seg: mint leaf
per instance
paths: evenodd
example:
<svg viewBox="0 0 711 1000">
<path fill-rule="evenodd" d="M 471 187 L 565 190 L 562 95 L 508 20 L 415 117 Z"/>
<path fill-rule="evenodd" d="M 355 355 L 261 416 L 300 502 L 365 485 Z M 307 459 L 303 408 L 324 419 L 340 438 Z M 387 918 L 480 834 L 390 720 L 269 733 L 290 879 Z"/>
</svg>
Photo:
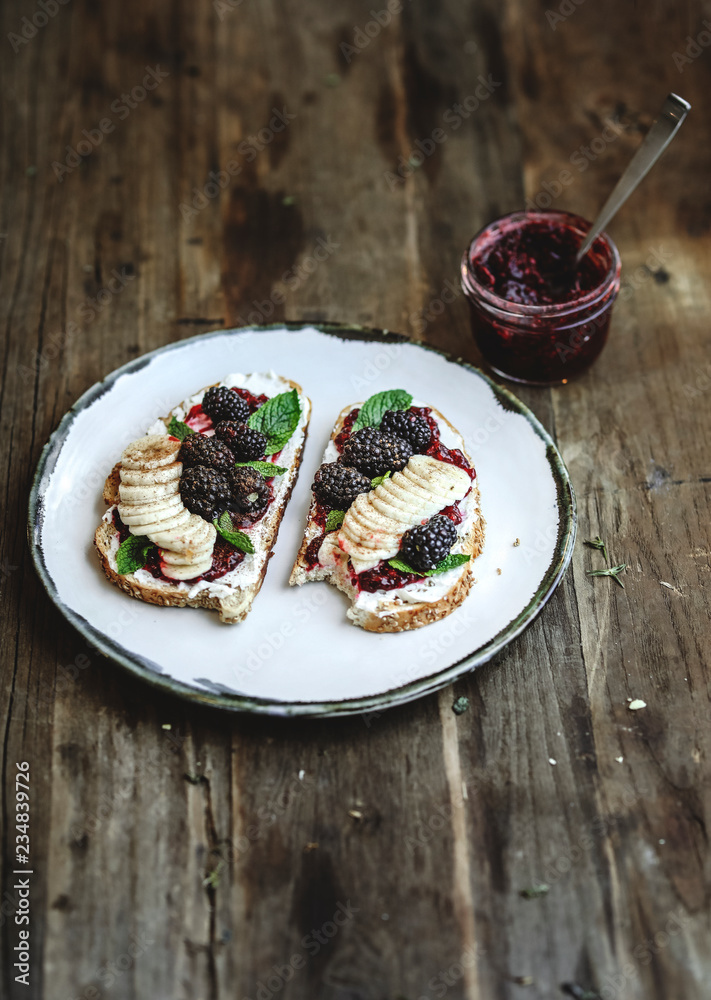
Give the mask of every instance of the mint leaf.
<svg viewBox="0 0 711 1000">
<path fill-rule="evenodd" d="M 469 561 L 471 557 L 462 553 L 456 553 L 447 556 L 431 570 L 427 571 L 416 570 L 398 558 L 390 559 L 387 564 L 401 572 L 413 574 L 424 577 L 436 575 L 458 567 Z"/>
<path fill-rule="evenodd" d="M 471 556 L 463 553 L 448 554 L 433 570 L 429 571 L 428 575 L 439 574 L 458 567 L 470 561 Z"/>
<path fill-rule="evenodd" d="M 301 405 L 297 391 L 294 389 L 270 398 L 249 417 L 248 424 L 250 428 L 257 430 L 266 435 L 268 440 L 266 455 L 271 455 L 281 450 L 293 434 L 298 424 L 301 413 Z"/>
<path fill-rule="evenodd" d="M 172 436 L 177 438 L 182 442 L 187 436 L 197 433 L 185 423 L 178 420 L 173 416 L 168 426 L 168 433 Z"/>
<path fill-rule="evenodd" d="M 404 390 L 397 389 L 383 391 L 372 396 L 362 406 L 352 428 L 352 434 L 367 426 L 379 426 L 386 411 L 391 410 L 406 410 L 411 406 L 413 397 Z"/>
<path fill-rule="evenodd" d="M 255 551 L 252 543 L 248 536 L 242 532 L 234 529 L 229 512 L 224 511 L 218 520 L 214 520 L 213 523 L 219 534 L 230 544 L 234 547 L 251 555 Z"/>
<path fill-rule="evenodd" d="M 389 469 L 384 475 L 378 476 L 372 479 L 371 482 L 372 487 L 374 488 L 382 484 L 385 480 L 391 476 L 391 472 Z"/>
<path fill-rule="evenodd" d="M 246 462 L 239 462 L 235 463 L 235 467 L 250 467 L 261 473 L 266 479 L 285 474 L 288 470 L 286 467 L 282 467 L 273 463 L 253 460 Z"/>
<path fill-rule="evenodd" d="M 328 512 L 325 529 L 328 532 L 337 529 L 342 525 L 345 515 L 345 511 L 336 510 L 332 510 Z"/>
<path fill-rule="evenodd" d="M 119 575 L 126 575 L 144 567 L 147 561 L 148 553 L 155 547 L 148 537 L 131 535 L 120 544 L 116 554 L 117 571 Z"/>
<path fill-rule="evenodd" d="M 415 574 L 420 576 L 424 576 L 428 574 L 416 570 L 404 562 L 396 558 L 388 560 L 388 565 L 397 570 L 403 573 Z"/>
</svg>

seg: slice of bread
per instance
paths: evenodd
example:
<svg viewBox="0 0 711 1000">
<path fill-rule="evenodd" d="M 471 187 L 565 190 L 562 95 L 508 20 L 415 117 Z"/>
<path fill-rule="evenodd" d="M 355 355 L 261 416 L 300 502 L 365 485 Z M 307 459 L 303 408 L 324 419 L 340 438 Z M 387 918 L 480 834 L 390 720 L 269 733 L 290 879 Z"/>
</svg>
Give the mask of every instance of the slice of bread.
<svg viewBox="0 0 711 1000">
<path fill-rule="evenodd" d="M 116 558 L 120 537 L 115 521 L 118 514 L 121 462 L 116 464 L 106 480 L 102 496 L 109 507 L 95 533 L 95 544 L 102 565 L 108 579 L 133 597 L 155 605 L 217 609 L 222 621 L 229 624 L 238 623 L 246 617 L 262 585 L 283 515 L 297 477 L 309 423 L 311 403 L 297 383 L 269 372 L 249 375 L 231 375 L 216 385 L 245 388 L 256 395 L 274 396 L 293 389 L 297 391 L 301 406 L 301 414 L 296 429 L 282 450 L 269 458 L 288 470 L 284 474 L 270 479 L 273 495 L 265 514 L 251 526 L 239 529 L 249 536 L 255 550 L 253 554 L 246 554 L 237 567 L 209 582 L 203 579 L 183 581 L 155 577 L 146 568 L 122 575 L 118 571 Z M 184 422 L 192 408 L 200 402 L 209 385 L 172 410 L 168 416 L 156 422 L 148 431 L 149 435 L 168 435 L 168 426 L 172 418 Z"/>
<path fill-rule="evenodd" d="M 471 560 L 455 568 L 391 589 L 368 591 L 361 589 L 351 558 L 343 551 L 349 544 L 338 529 L 324 533 L 322 505 L 313 497 L 302 543 L 290 577 L 290 584 L 299 586 L 307 582 L 324 580 L 335 586 L 349 597 L 352 603 L 346 614 L 353 623 L 370 632 L 397 632 L 414 629 L 437 621 L 452 613 L 465 599 L 474 580 L 472 571 L 473 561 L 482 551 L 485 533 L 485 522 L 481 512 L 478 482 L 475 472 L 470 491 L 458 504 L 462 517 L 451 552 L 469 555 Z M 466 451 L 462 437 L 453 425 L 436 409 L 427 407 L 439 430 L 442 443 L 449 449 L 459 449 L 473 470 L 473 463 Z M 363 404 L 351 404 L 340 413 L 323 457 L 324 463 L 337 461 L 340 450 L 335 443 L 349 415 Z M 425 405 L 414 401 L 413 406 L 421 407 Z"/>
</svg>

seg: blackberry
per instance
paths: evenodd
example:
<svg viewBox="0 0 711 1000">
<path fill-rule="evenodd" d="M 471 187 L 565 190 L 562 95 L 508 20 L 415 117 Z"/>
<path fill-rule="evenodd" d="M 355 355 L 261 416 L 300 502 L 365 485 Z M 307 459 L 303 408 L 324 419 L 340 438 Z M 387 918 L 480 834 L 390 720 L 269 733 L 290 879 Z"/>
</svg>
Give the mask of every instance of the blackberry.
<svg viewBox="0 0 711 1000">
<path fill-rule="evenodd" d="M 339 462 L 324 463 L 317 472 L 312 488 L 313 492 L 318 500 L 337 510 L 347 510 L 359 494 L 367 492 L 371 489 L 371 480 L 365 475 L 354 468 L 344 465 Z"/>
<path fill-rule="evenodd" d="M 218 469 L 231 469 L 235 463 L 235 458 L 233 452 L 224 442 L 214 437 L 207 437 L 197 433 L 187 436 L 182 444 L 178 457 L 185 467 L 206 466 Z"/>
<path fill-rule="evenodd" d="M 217 424 L 215 431 L 215 436 L 228 445 L 238 461 L 260 460 L 264 458 L 267 444 L 267 436 L 243 423 L 230 420 L 224 420 Z"/>
<path fill-rule="evenodd" d="M 209 388 L 204 395 L 202 402 L 202 409 L 212 419 L 213 423 L 225 420 L 244 422 L 248 419 L 250 412 L 247 402 L 231 389 L 221 386 Z"/>
<path fill-rule="evenodd" d="M 231 498 L 231 486 L 228 474 L 221 470 L 203 466 L 195 466 L 186 470 L 180 480 L 180 493 L 184 506 L 193 513 L 198 515 L 211 522 L 218 517 L 229 507 Z"/>
<path fill-rule="evenodd" d="M 457 537 L 456 527 L 450 519 L 442 515 L 436 515 L 424 525 L 418 526 L 406 532 L 401 541 L 400 555 L 403 561 L 417 570 L 425 572 L 432 569 L 447 556 Z"/>
<path fill-rule="evenodd" d="M 389 471 L 399 471 L 406 465 L 413 452 L 410 443 L 401 437 L 386 433 L 377 428 L 370 426 L 362 429 L 353 434 L 344 446 L 340 460 L 344 465 L 353 467 L 371 478 L 382 475 Z"/>
<path fill-rule="evenodd" d="M 407 410 L 390 411 L 385 412 L 379 428 L 386 433 L 395 435 L 405 439 L 411 444 L 415 453 L 421 453 L 425 451 L 431 442 L 431 429 L 426 419 Z"/>
<path fill-rule="evenodd" d="M 263 475 L 256 470 L 249 467 L 233 469 L 229 474 L 232 497 L 230 509 L 236 510 L 241 513 L 254 513 L 264 508 L 269 500 L 269 487 Z"/>
</svg>

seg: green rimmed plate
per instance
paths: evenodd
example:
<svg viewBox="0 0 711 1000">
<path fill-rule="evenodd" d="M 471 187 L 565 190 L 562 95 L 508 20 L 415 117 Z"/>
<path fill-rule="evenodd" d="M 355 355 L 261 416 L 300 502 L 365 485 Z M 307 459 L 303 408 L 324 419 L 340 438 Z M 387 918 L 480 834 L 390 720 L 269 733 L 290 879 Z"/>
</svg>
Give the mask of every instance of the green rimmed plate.
<svg viewBox="0 0 711 1000">
<path fill-rule="evenodd" d="M 29 537 L 35 565 L 52 600 L 93 647 L 145 680 L 189 699 L 227 709 L 281 715 L 332 715 L 381 710 L 436 690 L 494 656 L 535 618 L 558 585 L 572 554 L 576 527 L 575 500 L 568 473 L 553 442 L 531 412 L 514 396 L 469 365 L 388 332 L 335 324 L 287 324 L 206 334 L 164 347 L 124 366 L 87 391 L 63 419 L 42 453 L 30 498 Z M 222 626 L 214 612 L 156 607 L 131 599 L 106 581 L 93 548 L 93 533 L 103 512 L 102 483 L 125 446 L 180 400 L 231 373 L 271 370 L 299 381 L 313 401 L 313 414 L 301 470 L 262 589 L 247 620 L 239 626 Z M 364 632 L 347 622 L 345 597 L 325 583 L 288 588 L 289 571 L 299 545 L 310 497 L 310 486 L 337 413 L 347 404 L 394 386 L 443 411 L 463 435 L 476 464 L 487 530 L 486 547 L 474 565 L 476 583 L 464 604 L 448 618 L 415 632 L 382 635 Z"/>
</svg>

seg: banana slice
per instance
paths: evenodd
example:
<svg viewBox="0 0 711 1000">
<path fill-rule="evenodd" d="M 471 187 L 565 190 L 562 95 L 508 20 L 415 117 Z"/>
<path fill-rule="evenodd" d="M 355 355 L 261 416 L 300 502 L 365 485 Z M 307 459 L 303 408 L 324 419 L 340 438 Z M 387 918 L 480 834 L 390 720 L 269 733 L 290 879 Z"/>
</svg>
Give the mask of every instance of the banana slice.
<svg viewBox="0 0 711 1000">
<path fill-rule="evenodd" d="M 130 470 L 152 470 L 167 466 L 175 462 L 182 443 L 166 435 L 147 435 L 131 443 L 124 451 L 121 458 L 122 468 Z"/>
<path fill-rule="evenodd" d="M 154 535 L 165 532 L 178 527 L 186 523 L 191 515 L 188 510 L 184 509 L 173 515 L 170 514 L 162 520 L 137 523 L 128 525 L 129 531 L 133 534 L 139 536 L 146 536 L 150 537 L 152 541 L 155 541 Z"/>
<path fill-rule="evenodd" d="M 177 566 L 198 563 L 212 556 L 214 546 L 212 542 L 207 543 L 209 544 L 188 553 L 176 552 L 162 549 L 160 554 L 164 564 Z"/>
<path fill-rule="evenodd" d="M 343 550 L 351 555 L 362 554 L 365 558 L 366 552 L 369 557 L 375 554 L 376 561 L 394 556 L 399 550 L 399 537 L 393 536 L 370 538 L 361 536 L 357 538 L 346 535 L 342 537 Z"/>
<path fill-rule="evenodd" d="M 215 527 L 196 515 L 191 515 L 189 520 L 178 528 L 170 530 L 161 530 L 153 534 L 153 540 L 159 547 L 169 549 L 174 552 L 190 553 L 200 549 L 209 542 L 214 546 L 217 533 Z"/>
<path fill-rule="evenodd" d="M 123 503 L 118 504 L 118 510 L 122 520 L 126 524 L 158 520 L 154 515 L 160 515 L 163 511 L 175 513 L 184 508 L 180 495 L 176 494 L 175 496 L 158 500 L 153 502 L 139 504 Z"/>
<path fill-rule="evenodd" d="M 376 562 L 394 556 L 399 550 L 399 539 L 395 539 L 391 536 L 387 539 L 383 539 L 377 544 L 370 544 L 369 541 L 361 538 L 357 539 L 353 537 L 341 534 L 339 538 L 340 547 L 352 557 L 367 558 L 375 558 Z"/>
<path fill-rule="evenodd" d="M 379 512 L 367 498 L 368 494 L 360 494 L 352 505 L 350 509 L 354 514 L 357 514 L 361 521 L 366 524 L 371 526 L 375 530 L 380 530 L 384 523 L 390 525 L 391 519 L 389 512 L 386 514 Z"/>
<path fill-rule="evenodd" d="M 348 557 L 345 554 L 340 548 L 338 544 L 337 532 L 327 533 L 318 551 L 318 560 L 321 565 L 328 566 L 335 566 Z"/>
<path fill-rule="evenodd" d="M 386 500 L 380 497 L 373 497 L 371 501 L 372 507 L 379 513 L 389 517 L 401 524 L 405 525 L 409 525 L 411 520 L 412 514 L 410 510 L 403 509 L 400 505 L 396 505 L 391 499 Z"/>
<path fill-rule="evenodd" d="M 385 556 L 373 550 L 345 550 L 351 562 L 354 570 L 357 574 L 366 571 L 375 567 L 385 558 L 392 558 L 394 554 Z"/>
<path fill-rule="evenodd" d="M 441 496 L 446 497 L 451 490 L 451 484 L 448 485 L 441 482 L 435 476 L 427 478 L 419 474 L 417 471 L 409 469 L 403 469 L 402 474 L 408 484 L 405 488 L 411 488 L 413 485 L 425 490 L 428 494 L 434 498 Z"/>
<path fill-rule="evenodd" d="M 444 488 L 455 488 L 467 492 L 471 486 L 471 480 L 469 474 L 463 469 L 450 463 L 445 463 L 426 455 L 416 455 L 411 458 L 406 467 L 408 471 L 423 478 L 429 483 L 437 482 Z"/>
<path fill-rule="evenodd" d="M 119 486 L 119 495 L 123 503 L 146 503 L 173 496 L 179 493 L 179 480 L 174 480 L 167 483 L 142 486 L 131 486 L 121 483 Z"/>
<path fill-rule="evenodd" d="M 400 480 L 389 479 L 376 489 L 383 491 L 376 493 L 374 490 L 370 495 L 374 498 L 381 498 L 383 502 L 391 504 L 411 516 L 418 510 L 418 505 L 416 500 L 410 492 L 401 485 Z"/>
<path fill-rule="evenodd" d="M 349 510 L 349 524 L 344 533 L 352 542 L 361 544 L 366 548 L 390 547 L 393 543 L 397 544 L 401 534 L 405 529 L 402 523 L 376 511 L 372 506 L 368 505 L 369 509 L 358 509 L 355 503 Z"/>
<path fill-rule="evenodd" d="M 353 526 L 357 526 L 358 532 L 358 537 L 369 544 L 373 542 L 377 544 L 390 538 L 399 535 L 403 526 L 382 514 L 377 516 L 381 519 L 377 522 L 371 518 L 353 510 L 351 519 Z M 351 532 L 350 537 L 354 537 Z"/>
<path fill-rule="evenodd" d="M 410 488 L 415 487 L 423 490 L 435 499 L 440 498 L 445 501 L 448 501 L 451 495 L 457 491 L 459 484 L 457 480 L 451 479 L 446 480 L 442 477 L 433 476 L 428 479 L 420 475 L 415 470 L 403 470 L 403 475 L 409 482 Z M 470 481 L 467 476 L 467 488 Z"/>
<path fill-rule="evenodd" d="M 404 476 L 398 485 L 401 485 L 403 490 L 407 492 L 413 512 L 428 509 L 435 503 L 439 502 L 440 496 L 432 491 L 421 486 Z"/>
<path fill-rule="evenodd" d="M 123 484 L 130 486 L 146 486 L 154 484 L 171 482 L 180 479 L 183 467 L 181 462 L 175 462 L 161 468 L 144 470 L 125 469 L 121 469 L 120 477 Z"/>
<path fill-rule="evenodd" d="M 191 563 L 184 565 L 176 565 L 162 564 L 162 571 L 165 576 L 171 579 L 178 580 L 189 580 L 201 575 L 209 570 L 212 565 L 212 557 L 211 553 L 209 557 L 198 563 Z"/>
</svg>

